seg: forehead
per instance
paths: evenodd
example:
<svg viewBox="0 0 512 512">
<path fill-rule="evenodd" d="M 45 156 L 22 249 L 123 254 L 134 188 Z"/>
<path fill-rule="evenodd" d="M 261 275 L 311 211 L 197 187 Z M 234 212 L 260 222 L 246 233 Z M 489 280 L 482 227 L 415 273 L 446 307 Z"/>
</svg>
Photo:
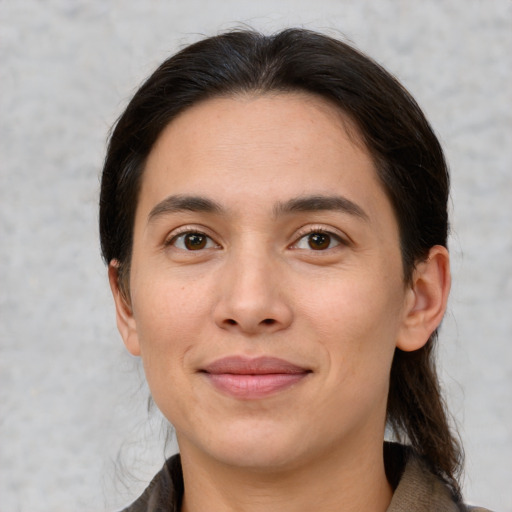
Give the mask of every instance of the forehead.
<svg viewBox="0 0 512 512">
<path fill-rule="evenodd" d="M 370 163 L 371 158 L 353 121 L 334 104 L 316 95 L 300 92 L 287 93 L 241 94 L 231 97 L 218 97 L 200 102 L 185 110 L 166 126 L 158 138 L 147 159 L 145 169 L 164 166 L 170 170 L 171 164 L 196 164 L 201 159 L 210 156 L 212 170 L 217 158 L 232 160 L 254 151 L 254 157 L 271 159 L 284 156 L 287 151 L 288 160 L 308 158 L 314 160 L 315 155 L 327 161 L 333 150 L 350 158 L 356 154 Z M 245 160 L 239 167 L 240 171 L 252 164 Z"/>
<path fill-rule="evenodd" d="M 258 204 L 284 202 L 293 197 L 316 194 L 325 195 L 334 191 L 355 195 L 354 199 L 368 203 L 370 209 L 378 206 L 374 196 L 385 194 L 377 177 L 373 160 L 363 143 L 353 122 L 337 108 L 327 101 L 314 95 L 305 93 L 281 93 L 277 94 L 245 95 L 208 99 L 184 111 L 164 129 L 148 157 L 143 178 L 139 207 L 147 213 L 155 204 L 171 194 L 201 195 L 210 197 L 216 201 L 244 208 L 254 199 Z"/>
<path fill-rule="evenodd" d="M 359 129 L 349 115 L 333 102 L 319 95 L 302 91 L 243 92 L 209 98 L 199 102 L 184 110 L 168 124 L 158 139 L 164 139 L 168 136 L 177 136 L 179 131 L 185 136 L 215 128 L 217 122 L 222 122 L 224 134 L 232 136 L 237 133 L 241 138 L 250 130 L 265 133 L 285 129 L 290 133 L 300 134 L 310 137 L 313 132 L 325 131 L 334 135 L 340 131 L 362 150 L 366 151 Z M 219 130 L 214 130 L 215 134 L 220 135 Z M 239 129 L 243 124 L 244 132 Z"/>
</svg>

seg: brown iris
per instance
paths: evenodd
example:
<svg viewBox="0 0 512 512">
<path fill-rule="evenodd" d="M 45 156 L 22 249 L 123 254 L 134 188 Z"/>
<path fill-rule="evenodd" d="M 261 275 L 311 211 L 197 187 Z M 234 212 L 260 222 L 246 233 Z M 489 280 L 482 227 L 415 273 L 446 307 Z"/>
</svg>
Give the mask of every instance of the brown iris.
<svg viewBox="0 0 512 512">
<path fill-rule="evenodd" d="M 308 236 L 308 244 L 311 249 L 316 250 L 320 250 L 327 249 L 331 242 L 331 236 L 327 234 L 323 233 L 313 233 Z"/>
<path fill-rule="evenodd" d="M 207 236 L 199 233 L 187 233 L 184 237 L 183 241 L 186 248 L 190 251 L 203 249 L 207 243 Z"/>
</svg>

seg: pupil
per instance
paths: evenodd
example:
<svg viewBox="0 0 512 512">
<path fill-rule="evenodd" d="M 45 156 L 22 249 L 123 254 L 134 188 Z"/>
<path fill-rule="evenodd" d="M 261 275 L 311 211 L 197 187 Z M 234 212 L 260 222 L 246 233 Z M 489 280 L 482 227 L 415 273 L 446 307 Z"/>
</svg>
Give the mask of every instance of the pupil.
<svg viewBox="0 0 512 512">
<path fill-rule="evenodd" d="M 320 233 L 314 233 L 309 236 L 308 242 L 311 249 L 316 250 L 321 250 L 327 248 L 330 244 L 330 236 L 326 234 Z"/>
<path fill-rule="evenodd" d="M 206 244 L 206 237 L 203 235 L 199 234 L 195 233 L 197 234 L 188 234 L 185 238 L 185 246 L 190 250 L 196 250 L 204 248 Z"/>
</svg>

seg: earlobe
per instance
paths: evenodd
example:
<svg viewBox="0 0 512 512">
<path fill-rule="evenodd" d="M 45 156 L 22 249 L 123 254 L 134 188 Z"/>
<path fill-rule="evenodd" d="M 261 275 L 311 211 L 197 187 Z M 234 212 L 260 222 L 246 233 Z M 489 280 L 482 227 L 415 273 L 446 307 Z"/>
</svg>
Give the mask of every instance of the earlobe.
<svg viewBox="0 0 512 512">
<path fill-rule="evenodd" d="M 140 346 L 136 327 L 136 323 L 134 318 L 132 308 L 129 299 L 125 294 L 119 282 L 119 264 L 116 260 L 112 260 L 109 265 L 108 272 L 109 281 L 116 308 L 116 318 L 117 326 L 126 347 L 131 354 L 136 356 L 140 356 Z"/>
<path fill-rule="evenodd" d="M 431 335 L 440 324 L 445 313 L 451 282 L 449 259 L 449 254 L 446 248 L 442 246 L 435 246 L 430 249 L 428 258 L 417 265 L 414 271 L 411 285 L 407 291 L 408 295 L 406 301 L 402 328 L 397 343 L 397 347 L 404 351 L 414 351 L 425 345 Z"/>
</svg>

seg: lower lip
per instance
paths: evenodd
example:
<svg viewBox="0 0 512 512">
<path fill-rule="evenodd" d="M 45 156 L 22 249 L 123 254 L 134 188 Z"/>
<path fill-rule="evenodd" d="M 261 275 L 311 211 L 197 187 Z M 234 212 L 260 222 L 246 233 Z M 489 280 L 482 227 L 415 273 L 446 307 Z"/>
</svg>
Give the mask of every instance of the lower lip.
<svg viewBox="0 0 512 512">
<path fill-rule="evenodd" d="M 279 374 L 212 374 L 206 373 L 206 375 L 215 388 L 224 393 L 240 399 L 254 399 L 263 398 L 287 389 L 298 383 L 309 374 L 305 373 Z"/>
</svg>

